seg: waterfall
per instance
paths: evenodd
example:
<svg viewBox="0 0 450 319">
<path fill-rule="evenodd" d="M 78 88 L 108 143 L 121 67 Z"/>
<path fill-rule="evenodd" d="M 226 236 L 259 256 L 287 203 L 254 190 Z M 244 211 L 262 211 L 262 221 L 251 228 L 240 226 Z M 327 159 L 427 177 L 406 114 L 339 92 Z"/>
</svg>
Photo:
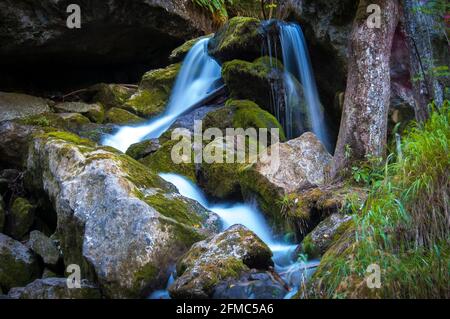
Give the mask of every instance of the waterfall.
<svg viewBox="0 0 450 319">
<path fill-rule="evenodd" d="M 272 251 L 275 269 L 292 290 L 287 294 L 287 298 L 293 296 L 300 286 L 313 272 L 312 268 L 318 265 L 318 261 L 313 261 L 306 263 L 295 260 L 295 253 L 296 245 L 288 244 L 275 239 L 271 229 L 264 217 L 254 202 L 246 203 L 233 202 L 227 203 L 209 203 L 206 197 L 200 189 L 187 178 L 174 174 L 169 174 L 165 173 L 159 175 L 166 181 L 174 185 L 182 196 L 195 200 L 209 210 L 217 214 L 221 219 L 223 231 L 236 224 L 243 225 L 255 233 L 261 240 L 265 242 Z M 158 291 L 153 294 L 151 298 L 158 298 L 162 296 L 168 296 L 166 291 Z M 169 285 L 173 282 L 172 276 Z"/>
<path fill-rule="evenodd" d="M 329 141 L 323 110 L 319 97 L 306 42 L 301 27 L 294 23 L 276 22 L 278 33 L 278 39 L 281 45 L 282 61 L 284 68 L 283 83 L 284 81 L 284 102 L 283 104 L 284 110 L 279 110 L 280 104 L 276 103 L 274 113 L 278 115 L 278 119 L 282 122 L 288 138 L 291 139 L 299 136 L 306 131 L 312 131 L 326 147 L 327 149 L 331 150 L 331 145 Z M 277 53 L 277 48 L 272 49 L 272 46 L 277 43 L 268 34 L 267 38 L 268 46 L 268 54 L 273 58 L 273 52 Z M 268 21 L 267 24 L 273 23 L 273 21 Z"/>
<path fill-rule="evenodd" d="M 150 121 L 144 125 L 122 127 L 115 135 L 106 137 L 103 141 L 102 145 L 108 145 L 125 152 L 131 144 L 140 142 L 144 139 L 157 138 L 163 134 L 176 120 L 177 118 L 198 102 L 204 98 L 211 92 L 218 88 L 218 81 L 221 77 L 221 68 L 217 62 L 208 55 L 207 48 L 209 38 L 198 40 L 189 52 L 184 60 L 180 71 L 178 75 L 165 112 L 160 116 Z"/>
</svg>

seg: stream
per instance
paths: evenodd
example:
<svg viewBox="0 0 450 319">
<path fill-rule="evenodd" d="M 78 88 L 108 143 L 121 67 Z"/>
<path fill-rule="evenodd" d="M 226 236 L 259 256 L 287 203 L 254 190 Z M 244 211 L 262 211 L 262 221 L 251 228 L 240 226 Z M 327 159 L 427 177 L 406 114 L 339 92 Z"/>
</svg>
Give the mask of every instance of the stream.
<svg viewBox="0 0 450 319">
<path fill-rule="evenodd" d="M 129 146 L 147 139 L 160 137 L 183 114 L 190 110 L 192 106 L 201 101 L 221 85 L 221 66 L 212 58 L 208 54 L 207 46 L 209 39 L 202 39 L 197 42 L 187 54 L 175 83 L 165 113 L 143 125 L 122 127 L 115 135 L 105 137 L 102 144 L 110 146 L 125 152 Z M 314 271 L 319 262 L 314 260 L 306 262 L 298 260 L 295 251 L 297 245 L 288 244 L 276 239 L 263 215 L 255 203 L 232 202 L 210 203 L 200 188 L 182 176 L 171 174 L 159 174 L 163 179 L 173 184 L 183 196 L 197 201 L 203 206 L 219 216 L 224 230 L 235 224 L 242 224 L 255 233 L 267 244 L 273 253 L 275 270 L 289 287 L 290 291 L 284 298 L 290 298 L 295 295 L 302 284 Z M 289 76 L 298 76 L 297 81 L 314 81 L 309 63 L 309 59 L 301 28 L 291 24 L 280 24 L 281 41 L 285 49 L 284 62 L 292 72 Z M 312 129 L 326 143 L 325 133 L 320 129 L 323 125 L 320 118 L 323 114 L 318 105 L 317 91 L 314 82 L 303 86 L 303 90 L 310 92 L 299 92 L 298 86 L 288 94 L 297 95 L 295 99 L 290 97 L 289 108 L 301 107 L 295 106 L 293 101 L 298 101 L 304 94 L 308 103 L 309 122 L 312 122 Z M 156 299 L 169 298 L 167 290 L 155 291 L 150 297 Z M 291 129 L 300 119 L 289 115 L 287 124 Z M 172 284 L 174 280 L 173 274 L 169 279 L 168 286 Z M 293 114 L 300 113 L 293 110 Z"/>
</svg>

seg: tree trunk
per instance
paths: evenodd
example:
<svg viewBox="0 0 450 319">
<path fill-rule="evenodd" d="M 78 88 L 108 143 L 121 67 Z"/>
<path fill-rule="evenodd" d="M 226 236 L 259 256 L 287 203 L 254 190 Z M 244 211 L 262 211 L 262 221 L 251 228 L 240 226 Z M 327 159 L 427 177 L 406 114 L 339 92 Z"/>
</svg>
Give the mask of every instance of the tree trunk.
<svg viewBox="0 0 450 319">
<path fill-rule="evenodd" d="M 411 76 L 416 79 L 413 83 L 414 98 L 416 102 L 415 108 L 416 120 L 423 121 L 427 119 L 429 115 L 428 105 L 433 99 L 439 107 L 443 103 L 444 89 L 438 80 L 433 74 L 433 70 L 436 66 L 433 51 L 432 37 L 436 30 L 433 29 L 436 22 L 433 16 L 416 9 L 422 5 L 422 2 L 418 0 L 403 0 L 403 23 L 405 31 L 407 35 L 407 42 L 409 47 L 411 64 Z"/>
<path fill-rule="evenodd" d="M 391 88 L 390 83 L 390 60 L 393 38 L 398 22 L 398 0 L 360 0 L 357 16 L 354 22 L 351 38 L 350 49 L 349 68 L 342 120 L 332 170 L 332 177 L 336 178 L 347 173 L 352 163 L 358 161 L 365 160 L 368 155 L 383 156 L 385 152 L 387 135 L 387 121 Z M 371 15 L 366 11 L 370 4 L 380 5 L 381 11 L 381 23 L 380 28 L 369 26 L 368 21 Z"/>
</svg>

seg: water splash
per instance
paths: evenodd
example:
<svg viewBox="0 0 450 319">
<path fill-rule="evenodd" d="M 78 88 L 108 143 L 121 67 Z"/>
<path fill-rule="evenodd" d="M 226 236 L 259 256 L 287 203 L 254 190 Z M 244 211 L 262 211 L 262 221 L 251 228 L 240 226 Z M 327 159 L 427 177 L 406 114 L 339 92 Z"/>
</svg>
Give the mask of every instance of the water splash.
<svg viewBox="0 0 450 319">
<path fill-rule="evenodd" d="M 147 124 L 138 126 L 129 126 L 121 128 L 115 135 L 106 137 L 103 141 L 103 145 L 111 146 L 124 152 L 133 144 L 142 141 L 143 139 L 158 138 L 175 122 L 177 118 L 198 102 L 205 98 L 210 93 L 219 87 L 219 80 L 221 77 L 221 67 L 215 60 L 208 55 L 207 48 L 209 38 L 198 40 L 189 52 L 184 60 L 173 89 L 166 110 L 163 115 L 151 120 Z"/>
<path fill-rule="evenodd" d="M 174 185 L 182 196 L 195 200 L 209 210 L 215 213 L 221 218 L 223 231 L 234 225 L 239 224 L 243 225 L 254 232 L 262 240 L 266 243 L 273 253 L 273 258 L 275 265 L 275 269 L 292 289 L 287 296 L 293 296 L 301 285 L 311 274 L 314 269 L 305 270 L 307 267 L 316 265 L 318 261 L 314 261 L 306 263 L 295 259 L 295 252 L 297 245 L 288 244 L 276 240 L 265 218 L 258 208 L 255 202 L 245 203 L 227 203 L 215 204 L 209 203 L 203 192 L 194 184 L 188 179 L 176 174 L 163 173 L 159 175 L 168 182 Z"/>
</svg>

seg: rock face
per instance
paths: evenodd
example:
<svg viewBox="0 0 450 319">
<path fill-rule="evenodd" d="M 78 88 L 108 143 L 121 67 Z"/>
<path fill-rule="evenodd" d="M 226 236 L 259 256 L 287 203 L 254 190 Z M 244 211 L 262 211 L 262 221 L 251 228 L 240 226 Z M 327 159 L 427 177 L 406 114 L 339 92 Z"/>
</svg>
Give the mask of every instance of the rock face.
<svg viewBox="0 0 450 319">
<path fill-rule="evenodd" d="M 48 194 L 57 214 L 58 222 L 55 236 L 60 242 L 66 265 L 75 264 L 80 265 L 83 278 L 92 280 L 96 279 L 105 295 L 112 298 L 127 297 L 139 297 L 151 290 L 162 287 L 169 276 L 167 268 L 195 242 L 201 240 L 211 233 L 217 220 L 209 213 L 191 204 L 177 193 L 172 187 L 142 165 L 125 155 L 110 148 L 96 148 L 94 143 L 71 134 L 58 132 L 45 135 L 35 139 L 28 158 L 28 168 L 36 189 L 42 189 Z"/>
<path fill-rule="evenodd" d="M 24 198 L 19 197 L 14 200 L 11 207 L 10 213 L 7 217 L 7 233 L 12 237 L 18 240 L 21 240 L 27 234 L 34 222 L 35 214 L 35 207 L 30 204 L 28 200 Z"/>
<path fill-rule="evenodd" d="M 47 101 L 44 99 L 32 96 L 21 94 L 0 92 L 0 122 L 3 121 L 12 120 L 29 116 L 50 112 L 50 108 Z"/>
<path fill-rule="evenodd" d="M 340 235 L 340 232 L 338 232 L 342 224 L 350 221 L 352 217 L 348 215 L 333 214 L 329 217 L 323 221 L 303 240 L 301 244 L 301 251 L 307 254 L 309 258 L 317 258 L 323 255 Z"/>
<path fill-rule="evenodd" d="M 253 233 L 243 226 L 239 225 L 235 225 L 226 231 L 213 237 L 194 245 L 178 264 L 177 271 L 179 276 L 173 285 L 169 289 L 171 296 L 175 298 L 207 298 L 212 296 L 215 287 L 221 282 L 230 279 L 238 279 L 243 273 L 248 271 L 253 268 L 264 270 L 273 265 L 271 258 L 272 254 L 269 248 Z"/>
<path fill-rule="evenodd" d="M 27 244 L 36 254 L 40 256 L 46 265 L 54 266 L 58 263 L 60 256 L 59 250 L 56 246 L 53 241 L 44 234 L 39 231 L 32 231 L 30 234 L 30 238 Z"/>
<path fill-rule="evenodd" d="M 95 67 L 111 65 L 122 65 L 138 63 L 155 64 L 165 60 L 172 50 L 184 41 L 206 33 L 213 33 L 213 23 L 209 12 L 198 9 L 190 0 L 140 0 L 136 1 L 106 0 L 95 1 L 81 0 L 76 3 L 81 9 L 81 29 L 71 29 L 66 27 L 67 19 L 74 12 L 66 13 L 69 2 L 48 0 L 30 3 L 26 0 L 0 3 L 0 40 L 0 60 L 2 66 L 8 66 L 11 70 L 11 76 L 18 76 L 13 73 L 14 67 L 26 70 L 27 66 L 33 67 L 46 65 L 50 68 L 63 65 L 79 74 L 88 71 L 94 76 L 100 76 L 89 70 L 89 66 Z"/>
<path fill-rule="evenodd" d="M 57 112 L 62 113 L 79 113 L 87 117 L 91 121 L 97 123 L 102 123 L 104 119 L 104 110 L 102 105 L 98 104 L 88 104 L 80 102 L 67 102 L 58 104 L 54 107 Z"/>
<path fill-rule="evenodd" d="M 35 279 L 39 274 L 39 267 L 36 259 L 31 250 L 19 242 L 7 236 L 0 233 L 0 286 L 7 291 L 13 287 L 18 287 L 23 286 Z"/>
<path fill-rule="evenodd" d="M 14 299 L 97 299 L 101 298 L 100 290 L 98 288 L 84 280 L 81 283 L 81 288 L 71 289 L 67 287 L 67 278 L 47 278 L 45 279 L 39 279 L 22 288 L 14 288 L 10 290 L 7 297 Z"/>
</svg>

